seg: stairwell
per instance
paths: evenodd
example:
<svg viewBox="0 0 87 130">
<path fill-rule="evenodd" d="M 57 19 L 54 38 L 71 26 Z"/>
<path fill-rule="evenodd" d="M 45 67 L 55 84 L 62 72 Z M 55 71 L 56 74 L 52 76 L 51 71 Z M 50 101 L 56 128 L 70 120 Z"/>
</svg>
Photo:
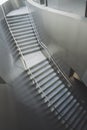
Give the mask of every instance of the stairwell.
<svg viewBox="0 0 87 130">
<path fill-rule="evenodd" d="M 23 8 L 10 12 L 6 17 L 9 27 L 12 33 L 17 45 L 16 48 L 18 51 L 16 52 L 24 57 L 25 62 L 28 69 L 23 73 L 22 79 L 19 79 L 18 82 L 19 82 L 20 94 L 25 102 L 29 103 L 30 98 L 30 94 L 31 94 L 31 98 L 35 98 L 39 97 L 39 99 L 38 103 L 43 104 L 42 106 L 45 106 L 46 108 L 44 112 L 46 112 L 46 109 L 52 113 L 53 119 L 56 119 L 56 128 L 62 130 L 87 130 L 87 111 L 83 104 L 80 101 L 74 94 L 72 91 L 70 84 L 69 84 L 64 76 L 61 72 L 54 64 L 52 61 L 43 54 L 43 48 L 40 43 L 38 39 L 33 26 L 30 12 L 25 8 L 26 9 Z M 23 14 L 23 10 L 25 10 L 24 12 Z"/>
</svg>

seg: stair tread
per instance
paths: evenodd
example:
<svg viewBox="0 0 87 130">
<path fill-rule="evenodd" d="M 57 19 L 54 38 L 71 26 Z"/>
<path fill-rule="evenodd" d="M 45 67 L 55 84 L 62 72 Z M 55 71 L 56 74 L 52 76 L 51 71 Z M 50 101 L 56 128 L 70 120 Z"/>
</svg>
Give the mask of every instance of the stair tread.
<svg viewBox="0 0 87 130">
<path fill-rule="evenodd" d="M 42 90 L 47 94 L 56 87 L 57 87 L 57 82 L 59 79 L 59 78 L 55 76 L 51 81 L 44 85 L 43 84 Z"/>
<path fill-rule="evenodd" d="M 23 28 L 16 30 L 12 30 L 13 33 L 16 33 L 24 31 L 25 32 L 32 30 L 33 32 L 33 28 L 31 27 L 27 27 L 29 28 Z"/>
<path fill-rule="evenodd" d="M 22 19 L 13 20 L 9 19 L 7 20 L 9 24 L 16 23 L 22 23 L 23 21 L 27 21 L 31 23 L 29 19 L 27 18 L 24 19 L 20 20 Z"/>
<path fill-rule="evenodd" d="M 36 37 L 27 37 L 29 38 L 25 38 L 20 40 L 18 38 L 17 42 L 19 43 L 27 41 L 36 40 Z"/>
<path fill-rule="evenodd" d="M 38 47 L 28 50 L 22 50 L 23 55 L 24 55 L 35 52 L 35 51 L 39 51 L 40 49 L 40 47 Z"/>
<path fill-rule="evenodd" d="M 57 101 L 54 105 L 57 110 L 59 111 L 58 106 L 59 108 L 59 105 L 63 102 L 63 98 L 62 98 L 65 93 L 67 93 L 67 89 L 65 88 L 63 89 L 61 94 L 62 94 L 59 101 L 58 99 Z"/>
<path fill-rule="evenodd" d="M 27 41 L 23 43 L 17 43 L 21 46 L 25 46 L 37 43 L 39 42 L 36 40 L 30 40 L 32 41 Z"/>
<path fill-rule="evenodd" d="M 60 104 L 56 104 L 56 107 L 60 113 L 65 107 L 67 107 L 68 104 L 72 101 L 73 97 L 74 96 L 71 96 L 65 101 L 66 102 L 61 104 L 60 100 L 58 103 Z M 67 90 L 66 91 L 67 93 Z"/>
<path fill-rule="evenodd" d="M 45 72 L 45 74 L 48 69 L 52 69 L 50 65 L 47 65 L 47 66 L 34 73 L 33 76 L 36 77 Z"/>
<path fill-rule="evenodd" d="M 29 21 L 23 21 L 15 23 L 10 23 L 9 21 L 9 23 L 11 27 L 14 26 L 14 27 L 17 26 L 21 25 L 24 24 L 22 25 L 27 24 L 31 24 L 31 22 Z"/>
<path fill-rule="evenodd" d="M 31 48 L 39 47 L 39 45 L 37 44 L 30 44 L 29 46 L 29 44 L 26 46 L 20 46 L 19 44 L 19 46 L 21 49 L 22 50 L 33 49 Z"/>
<path fill-rule="evenodd" d="M 49 63 L 46 59 L 45 61 L 35 67 L 31 68 L 32 73 L 36 72 L 37 71 L 41 68 L 44 67 L 44 66 L 49 64 Z"/>
<path fill-rule="evenodd" d="M 83 111 L 83 107 L 79 107 L 77 112 L 75 113 L 77 114 L 74 114 L 73 118 L 70 119 L 70 121 L 73 126 L 73 128 L 75 128 L 79 118 Z"/>
<path fill-rule="evenodd" d="M 35 32 L 32 30 L 28 30 L 24 32 L 15 33 L 17 34 L 14 33 L 15 38 L 16 37 L 20 37 L 26 35 L 33 34 Z"/>
<path fill-rule="evenodd" d="M 26 28 L 31 27 L 32 27 L 32 25 L 28 23 L 27 24 L 16 26 L 12 26 L 9 24 L 12 30 L 23 28 L 28 27 Z"/>
<path fill-rule="evenodd" d="M 36 78 L 37 81 L 39 82 L 44 79 L 44 78 L 50 76 L 48 75 L 54 73 L 56 75 L 54 72 L 54 70 L 53 69 L 49 69 L 46 73 L 44 73 L 41 75 L 37 77 Z"/>
<path fill-rule="evenodd" d="M 70 92 L 65 93 L 65 91 L 63 91 L 63 87 L 59 87 L 59 90 L 57 94 L 56 93 L 56 97 L 55 95 L 51 100 L 52 105 L 54 105 L 64 96 L 69 96 L 70 94 Z"/>
<path fill-rule="evenodd" d="M 82 119 L 78 127 L 78 130 L 83 130 L 84 125 L 84 121 L 85 122 L 87 122 L 87 114 L 86 116 L 85 114 L 84 119 L 83 121 Z M 87 127 L 85 127 L 86 129 L 85 130 L 87 129 Z M 86 123 L 86 124 L 87 124 L 87 123 Z"/>
<path fill-rule="evenodd" d="M 77 100 L 73 98 L 72 97 L 72 101 L 68 103 L 67 107 L 64 107 L 66 108 L 61 111 L 63 117 L 65 118 L 68 113 L 70 112 L 77 102 Z"/>
<path fill-rule="evenodd" d="M 79 124 L 82 122 L 82 119 L 83 121 L 86 114 L 86 111 L 83 111 L 79 116 L 78 120 L 75 122 L 75 128 L 79 130 L 81 129 L 78 129 Z"/>
<path fill-rule="evenodd" d="M 55 91 L 48 96 L 49 100 L 53 100 L 52 99 L 54 96 L 55 95 L 59 92 L 60 88 L 64 88 L 64 90 L 65 90 L 64 86 L 65 88 L 65 85 L 60 83 L 62 83 L 62 81 L 59 81 L 59 84 L 56 90 L 57 91 Z"/>
<path fill-rule="evenodd" d="M 33 30 L 33 27 L 28 25 L 25 25 L 25 27 L 17 28 L 15 28 L 15 29 L 11 27 L 11 30 L 15 32 L 21 31 L 22 30 L 26 30 L 24 31 L 28 30 L 26 29 Z"/>
<path fill-rule="evenodd" d="M 24 38 L 35 36 L 35 34 L 33 33 L 29 33 L 31 34 L 28 34 L 20 36 L 16 36 L 14 37 L 18 40 Z"/>
<path fill-rule="evenodd" d="M 61 83 L 63 82 L 61 80 L 58 84 L 58 86 L 55 92 L 54 91 L 54 95 L 52 94 L 53 95 L 49 97 L 50 100 L 52 104 L 56 103 L 55 98 L 57 95 L 58 97 L 57 98 L 63 97 L 61 96 L 65 93 L 64 89 L 65 91 L 65 85 Z M 57 99 L 56 98 L 56 100 L 57 100 Z"/>
<path fill-rule="evenodd" d="M 50 75 L 46 75 L 48 76 L 43 79 L 44 80 L 39 81 L 40 86 L 44 87 L 43 86 L 43 85 L 50 81 L 55 75 L 55 73 L 54 73 Z"/>
<path fill-rule="evenodd" d="M 23 13 L 25 14 L 21 14 L 13 15 L 9 15 L 5 16 L 8 18 L 13 17 L 20 17 L 18 16 L 22 17 L 20 16 L 30 15 L 27 13 Z"/>
<path fill-rule="evenodd" d="M 75 114 L 78 107 L 79 107 L 79 103 L 77 102 L 71 110 L 66 114 L 65 119 L 68 120 Z"/>
<path fill-rule="evenodd" d="M 19 15 L 18 16 L 12 17 L 7 17 L 6 16 L 7 20 L 12 20 L 25 19 L 25 18 L 29 19 L 31 17 L 28 15 L 22 15 L 24 16 Z"/>
<path fill-rule="evenodd" d="M 47 97 L 51 97 L 52 99 L 52 93 L 53 95 L 54 91 L 58 90 L 58 85 L 60 84 L 59 81 L 55 81 L 57 82 L 55 83 L 48 89 L 44 90 Z"/>
</svg>

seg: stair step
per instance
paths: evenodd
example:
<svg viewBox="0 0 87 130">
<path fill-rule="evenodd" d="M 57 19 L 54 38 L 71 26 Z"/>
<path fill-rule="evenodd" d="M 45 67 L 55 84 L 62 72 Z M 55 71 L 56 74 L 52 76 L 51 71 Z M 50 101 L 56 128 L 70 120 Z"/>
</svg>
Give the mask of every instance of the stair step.
<svg viewBox="0 0 87 130">
<path fill-rule="evenodd" d="M 11 26 L 11 30 L 15 32 L 20 31 L 24 29 L 26 32 L 27 29 L 32 30 L 33 30 L 32 26 L 25 25 L 25 27 L 17 28 L 13 29 Z"/>
<path fill-rule="evenodd" d="M 60 100 L 55 106 L 60 113 L 64 108 L 65 110 L 65 106 L 66 108 L 71 101 L 72 101 L 73 97 L 74 96 L 70 96 L 66 101 L 64 99 L 64 103 L 62 99 L 62 101 Z M 67 88 L 66 91 L 67 93 Z"/>
<path fill-rule="evenodd" d="M 39 42 L 36 41 L 38 40 L 33 40 L 31 41 L 27 41 L 23 43 L 19 43 L 18 42 L 19 46 L 24 46 L 31 45 Z"/>
<path fill-rule="evenodd" d="M 18 46 L 22 49 L 20 50 L 26 50 L 31 49 L 36 47 L 40 47 L 39 46 L 38 44 L 30 44 L 29 46 L 29 44 L 26 46 L 20 46 L 20 45 Z"/>
<path fill-rule="evenodd" d="M 79 105 L 78 101 L 72 108 L 73 109 L 69 109 L 71 110 L 66 114 L 65 119 L 66 120 L 68 120 L 69 121 L 71 117 L 75 114 L 76 114 L 77 110 L 79 106 Z"/>
<path fill-rule="evenodd" d="M 36 39 L 35 35 L 34 37 L 29 37 L 24 39 L 18 40 L 17 41 L 18 43 L 22 43 L 28 41 L 36 40 Z"/>
<path fill-rule="evenodd" d="M 84 124 L 85 120 L 87 122 L 87 113 L 85 112 L 86 115 L 84 115 L 84 118 L 83 118 L 78 126 L 78 129 L 76 130 L 83 130 L 83 129 Z M 87 129 L 87 126 L 86 129 L 84 129 L 85 130 Z M 86 124 L 87 124 L 87 123 L 86 123 Z"/>
<path fill-rule="evenodd" d="M 38 65 L 31 68 L 32 73 L 36 72 L 37 71 L 45 66 L 49 64 L 50 63 L 46 60 L 42 62 L 38 64 Z"/>
<path fill-rule="evenodd" d="M 21 20 L 26 18 L 29 19 L 31 17 L 28 15 L 16 15 L 18 16 L 13 17 L 15 16 L 7 17 L 9 16 L 6 17 L 8 21 L 9 20 L 17 20 L 21 19 Z"/>
<path fill-rule="evenodd" d="M 51 81 L 46 83 L 46 84 L 42 86 L 42 90 L 47 93 L 48 93 L 56 87 L 57 87 L 59 78 L 55 76 Z"/>
<path fill-rule="evenodd" d="M 11 15 L 7 16 L 9 15 L 6 16 L 7 18 L 18 17 L 29 15 L 31 14 L 25 13 L 23 14 Z"/>
<path fill-rule="evenodd" d="M 49 96 L 53 94 L 51 93 L 54 93 L 54 90 L 55 92 L 60 84 L 60 80 L 59 82 L 57 78 L 56 80 L 49 88 L 44 90 L 44 91 L 48 97 Z"/>
<path fill-rule="evenodd" d="M 31 21 L 27 18 L 24 19 L 20 20 L 22 19 L 12 20 L 9 19 L 7 20 L 9 24 L 13 24 L 18 23 L 26 22 L 26 21 L 31 23 Z"/>
<path fill-rule="evenodd" d="M 63 89 L 64 93 L 66 91 L 65 86 L 66 85 L 62 84 L 62 80 L 61 82 L 60 80 L 57 88 L 56 91 L 55 91 L 48 96 L 49 100 L 53 100 L 51 99 L 54 98 L 55 95 L 59 93 L 60 89 Z"/>
<path fill-rule="evenodd" d="M 32 25 L 28 23 L 28 24 L 21 25 L 17 26 L 11 26 L 10 24 L 11 29 L 14 30 L 18 30 L 22 28 L 25 28 L 32 27 Z"/>
<path fill-rule="evenodd" d="M 40 86 L 42 86 L 51 80 L 56 74 L 54 73 L 50 75 L 47 75 L 44 79 L 39 81 Z M 53 72 L 53 71 L 52 70 L 52 72 Z"/>
<path fill-rule="evenodd" d="M 62 117 L 64 117 L 65 118 L 67 114 L 71 111 L 72 111 L 73 108 L 77 102 L 76 98 L 75 100 L 74 98 L 74 96 L 71 101 L 72 102 L 70 102 L 66 105 L 68 106 L 64 108 L 61 112 Z"/>
<path fill-rule="evenodd" d="M 29 18 L 23 18 L 21 19 L 7 19 L 8 23 L 12 23 L 10 24 L 15 23 L 20 23 L 24 21 L 28 21 L 31 22 Z"/>
<path fill-rule="evenodd" d="M 55 108 L 59 110 L 58 111 L 62 112 L 60 111 L 62 111 L 64 107 L 63 108 L 63 104 L 67 104 L 72 101 L 73 97 L 73 95 L 72 97 L 70 92 L 68 92 L 67 88 L 65 92 L 60 98 L 57 99 L 57 103 L 59 104 L 54 103 Z M 62 115 L 62 114 L 61 113 L 61 115 Z"/>
<path fill-rule="evenodd" d="M 44 79 L 44 78 L 50 76 L 48 75 L 54 73 L 54 70 L 53 69 L 49 69 L 46 73 L 44 73 L 41 75 L 37 77 L 36 78 L 37 81 L 39 82 Z M 55 75 L 56 75 L 56 74 L 55 73 Z"/>
<path fill-rule="evenodd" d="M 25 35 L 29 35 L 34 33 L 34 31 L 32 30 L 28 31 L 30 30 L 28 30 L 24 32 L 20 32 L 13 35 L 16 37 L 21 37 Z"/>
<path fill-rule="evenodd" d="M 81 105 L 78 110 L 74 116 L 72 116 L 74 117 L 70 119 L 70 124 L 74 127 L 72 128 L 76 128 L 77 123 L 79 118 L 83 111 L 83 107 Z"/>
<path fill-rule="evenodd" d="M 49 101 L 50 100 L 52 104 L 55 103 L 55 98 L 56 96 L 61 97 L 59 96 L 63 97 L 62 96 L 65 92 L 65 85 L 61 83 L 63 82 L 59 80 L 57 89 L 54 93 L 54 95 L 52 94 L 53 95 L 49 97 Z"/>
<path fill-rule="evenodd" d="M 55 106 L 56 103 L 60 100 L 61 100 L 61 98 L 69 96 L 71 93 L 69 92 L 65 93 L 67 92 L 63 91 L 64 90 L 63 86 L 61 87 L 59 87 L 59 91 L 58 92 L 51 100 L 51 104 Z"/>
<path fill-rule="evenodd" d="M 17 33 L 30 31 L 32 30 L 33 32 L 33 28 L 31 27 L 27 27 L 29 28 L 23 28 L 16 30 L 12 30 L 12 31 L 14 34 Z"/>
<path fill-rule="evenodd" d="M 65 88 L 62 90 L 62 94 L 60 100 L 57 100 L 57 101 L 54 105 L 57 111 L 58 110 L 59 112 L 58 106 L 59 108 L 60 103 L 61 105 L 63 101 L 63 95 L 65 95 L 66 94 L 68 90 Z"/>
<path fill-rule="evenodd" d="M 77 130 L 80 130 L 79 126 L 80 123 L 81 125 L 81 123 L 84 119 L 85 115 L 87 114 L 85 110 L 79 115 L 79 117 L 77 121 L 75 121 L 75 127 Z M 79 129 L 78 129 L 78 128 L 79 128 Z"/>
<path fill-rule="evenodd" d="M 35 35 L 34 33 L 29 33 L 31 34 L 28 34 L 20 36 L 15 36 L 16 39 L 19 40 L 24 38 L 36 36 Z"/>
<path fill-rule="evenodd" d="M 29 50 L 22 51 L 23 55 L 28 55 L 26 54 L 32 53 L 38 51 L 40 51 L 40 47 L 36 47 L 38 48 L 34 48 Z"/>
<path fill-rule="evenodd" d="M 68 119 L 69 124 L 72 125 L 73 128 L 73 124 L 72 124 L 79 111 L 80 106 L 79 103 L 77 103 L 72 110 Z"/>
<path fill-rule="evenodd" d="M 47 59 L 44 60 L 36 64 L 32 67 L 30 68 L 32 69 L 37 67 L 44 63 Z"/>
<path fill-rule="evenodd" d="M 9 23 L 10 27 L 14 27 L 27 24 L 31 24 L 31 22 L 29 21 L 20 21 L 22 22 L 13 23 Z"/>
<path fill-rule="evenodd" d="M 45 74 L 47 70 L 48 72 L 48 69 L 51 69 L 51 66 L 49 65 L 41 69 L 33 74 L 34 77 L 37 77 L 45 72 Z"/>
<path fill-rule="evenodd" d="M 34 49 L 33 48 L 41 47 L 37 44 L 33 44 L 31 45 L 23 46 L 21 47 L 20 45 L 20 47 L 22 51 Z"/>
<path fill-rule="evenodd" d="M 73 97 L 72 95 L 71 97 L 71 93 L 67 91 L 65 91 L 64 94 L 59 97 L 58 98 L 56 101 L 57 103 L 58 101 L 61 106 L 64 102 L 65 104 L 67 100 L 71 98 L 72 101 Z M 56 107 L 55 105 L 57 104 L 55 102 L 54 105 Z"/>
</svg>

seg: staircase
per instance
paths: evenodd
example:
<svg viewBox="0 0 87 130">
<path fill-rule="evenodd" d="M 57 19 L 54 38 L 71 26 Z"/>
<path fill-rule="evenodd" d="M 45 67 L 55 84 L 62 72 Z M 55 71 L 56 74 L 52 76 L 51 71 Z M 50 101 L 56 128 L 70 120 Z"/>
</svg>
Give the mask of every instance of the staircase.
<svg viewBox="0 0 87 130">
<path fill-rule="evenodd" d="M 13 34 L 16 41 L 17 41 L 18 45 L 21 50 L 23 55 L 27 55 L 27 54 L 35 52 L 41 50 L 41 48 L 39 44 L 38 45 L 38 41 L 33 30 L 32 24 L 31 23 L 29 14 L 25 14 L 21 15 L 13 16 L 8 16 L 7 19 Z"/>
<path fill-rule="evenodd" d="M 80 101 L 75 96 L 68 84 L 66 79 L 63 76 L 61 72 L 59 73 L 53 62 L 46 57 L 44 55 L 42 52 L 43 49 L 39 42 L 33 27 L 31 20 L 31 15 L 26 10 L 26 13 L 20 14 L 19 14 L 16 9 L 16 14 L 14 15 L 11 14 L 6 16 L 9 27 L 11 30 L 15 40 L 17 42 L 18 48 L 18 53 L 20 53 L 21 52 L 24 58 L 28 68 L 31 70 L 31 74 L 30 71 L 28 76 L 26 70 L 25 72 L 27 76 L 23 82 L 27 83 L 28 81 L 28 77 L 30 78 L 33 85 L 33 80 L 37 82 L 32 86 L 36 88 L 35 89 L 34 91 L 37 91 L 38 94 L 46 106 L 50 111 L 50 112 L 54 114 L 55 118 L 56 118 L 58 123 L 60 122 L 60 125 L 58 125 L 59 130 L 62 126 L 63 125 L 65 130 L 87 130 L 87 113 L 86 109 Z M 24 91 L 22 92 L 28 93 L 28 91 L 27 89 Z M 29 62 L 34 62 L 30 64 Z"/>
</svg>

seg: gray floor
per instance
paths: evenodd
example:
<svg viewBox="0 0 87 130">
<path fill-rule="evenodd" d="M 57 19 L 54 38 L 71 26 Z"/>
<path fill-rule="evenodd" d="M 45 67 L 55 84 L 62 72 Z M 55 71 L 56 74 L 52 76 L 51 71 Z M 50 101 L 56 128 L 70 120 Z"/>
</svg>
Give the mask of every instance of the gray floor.
<svg viewBox="0 0 87 130">
<path fill-rule="evenodd" d="M 12 92 L 12 88 L 8 86 L 8 85 L 3 83 L 3 85 L 1 82 L 0 87 L 0 130 L 17 130 L 17 122 L 16 118 L 17 120 L 16 113 L 17 115 L 16 110 L 16 109 L 14 97 Z"/>
</svg>

